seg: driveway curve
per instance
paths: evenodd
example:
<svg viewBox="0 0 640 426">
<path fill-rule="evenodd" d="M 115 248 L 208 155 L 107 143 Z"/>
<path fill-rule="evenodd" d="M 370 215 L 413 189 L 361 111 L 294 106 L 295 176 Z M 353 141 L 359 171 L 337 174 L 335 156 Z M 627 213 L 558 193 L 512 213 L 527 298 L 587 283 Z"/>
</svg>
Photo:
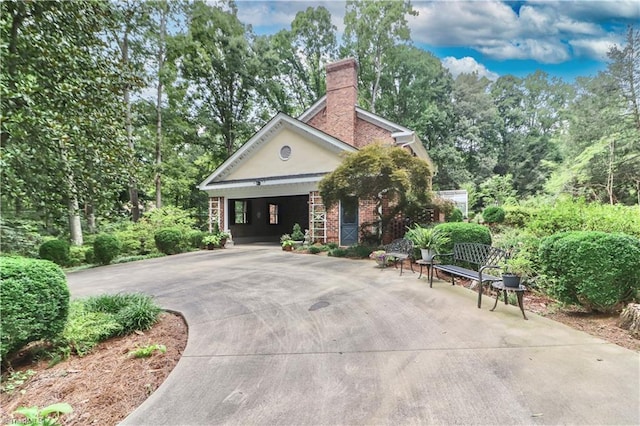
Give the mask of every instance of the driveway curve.
<svg viewBox="0 0 640 426">
<path fill-rule="evenodd" d="M 223 250 L 197 252 L 81 271 L 67 275 L 72 297 L 137 291 L 152 295 L 163 308 L 183 313 L 189 328 L 189 340 L 182 358 L 162 386 L 122 423 L 128 425 L 276 424 L 280 425 L 465 424 L 640 424 L 640 355 L 534 314 L 525 322 L 517 308 L 502 304 L 495 312 L 488 311 L 493 303 L 487 298 L 481 309 L 476 309 L 474 292 L 436 280 L 433 289 L 409 271 L 400 276 L 396 269 L 377 270 L 372 262 L 287 253 L 274 246 L 246 245 Z"/>
</svg>

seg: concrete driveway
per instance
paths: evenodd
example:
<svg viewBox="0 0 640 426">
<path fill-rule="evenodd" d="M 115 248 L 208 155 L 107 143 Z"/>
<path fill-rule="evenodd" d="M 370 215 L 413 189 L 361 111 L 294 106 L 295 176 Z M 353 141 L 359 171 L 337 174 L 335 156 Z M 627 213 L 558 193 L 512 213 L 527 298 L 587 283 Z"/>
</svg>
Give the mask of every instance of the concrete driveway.
<svg viewBox="0 0 640 426">
<path fill-rule="evenodd" d="M 533 314 L 525 322 L 517 308 L 502 304 L 491 313 L 492 300 L 486 298 L 481 309 L 476 309 L 475 292 L 437 280 L 432 288 L 409 271 L 401 277 L 395 269 L 378 270 L 372 261 L 357 261 L 283 252 L 276 246 L 237 246 L 228 250 L 205 251 L 69 273 L 69 284 L 73 298 L 106 293 L 139 291 L 152 295 L 162 307 L 183 313 L 189 325 L 189 340 L 184 355 L 164 384 L 123 423 L 129 425 L 155 425 L 266 424 L 270 425 L 485 424 L 640 424 L 640 354 L 617 346 Z"/>
</svg>

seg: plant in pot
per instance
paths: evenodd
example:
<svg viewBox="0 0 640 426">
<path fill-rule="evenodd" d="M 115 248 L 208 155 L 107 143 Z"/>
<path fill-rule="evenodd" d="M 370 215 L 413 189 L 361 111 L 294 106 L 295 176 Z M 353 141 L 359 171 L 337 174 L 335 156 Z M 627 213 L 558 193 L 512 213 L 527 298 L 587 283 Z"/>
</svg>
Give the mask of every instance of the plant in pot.
<svg viewBox="0 0 640 426">
<path fill-rule="evenodd" d="M 202 238 L 202 244 L 206 246 L 208 250 L 212 250 L 221 243 L 220 242 L 219 234 L 208 234 Z"/>
<path fill-rule="evenodd" d="M 283 234 L 280 238 L 280 243 L 282 247 L 282 250 L 286 251 L 290 251 L 293 250 L 293 247 L 295 243 L 290 234 Z"/>
<path fill-rule="evenodd" d="M 386 253 L 384 250 L 374 250 L 369 256 L 369 258 L 374 259 L 378 265 L 378 266 L 383 267 L 385 266 L 386 256 L 385 257 Z"/>
<path fill-rule="evenodd" d="M 502 275 L 503 283 L 506 287 L 515 288 L 519 287 L 523 279 L 530 275 L 531 269 L 531 262 L 523 256 L 516 254 L 505 261 L 504 271 Z"/>
<path fill-rule="evenodd" d="M 227 232 L 219 232 L 217 235 L 219 239 L 218 245 L 220 248 L 224 248 L 226 243 L 230 236 L 231 235 Z"/>
<path fill-rule="evenodd" d="M 425 260 L 431 260 L 435 254 L 439 252 L 440 247 L 449 242 L 449 237 L 434 228 L 423 227 L 417 224 L 407 230 L 405 237 L 413 242 L 415 247 L 421 249 L 422 259 Z"/>
<path fill-rule="evenodd" d="M 295 223 L 292 230 L 291 237 L 292 240 L 302 243 L 304 241 L 305 235 L 302 231 L 301 226 L 297 223 Z"/>
</svg>

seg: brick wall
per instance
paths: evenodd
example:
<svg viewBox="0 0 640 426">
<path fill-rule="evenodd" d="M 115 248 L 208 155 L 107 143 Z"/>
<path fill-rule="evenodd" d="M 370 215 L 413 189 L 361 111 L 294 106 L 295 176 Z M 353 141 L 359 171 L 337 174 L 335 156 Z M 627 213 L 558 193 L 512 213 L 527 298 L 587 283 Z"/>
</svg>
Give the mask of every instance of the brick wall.
<svg viewBox="0 0 640 426">
<path fill-rule="evenodd" d="M 377 141 L 392 144 L 395 142 L 390 132 L 373 124 L 361 119 L 357 119 L 356 126 L 355 138 L 354 142 L 356 147 L 360 148 Z"/>
</svg>

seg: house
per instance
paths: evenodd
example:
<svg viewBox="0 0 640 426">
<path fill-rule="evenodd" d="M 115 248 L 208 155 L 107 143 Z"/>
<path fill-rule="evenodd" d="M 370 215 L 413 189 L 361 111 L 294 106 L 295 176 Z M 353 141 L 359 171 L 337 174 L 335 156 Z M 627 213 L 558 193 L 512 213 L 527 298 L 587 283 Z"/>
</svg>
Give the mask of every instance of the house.
<svg viewBox="0 0 640 426">
<path fill-rule="evenodd" d="M 373 202 L 365 200 L 344 200 L 327 212 L 318 191 L 318 185 L 323 176 L 332 171 L 341 163 L 343 153 L 356 152 L 359 148 L 376 141 L 401 146 L 431 163 L 424 146 L 414 132 L 357 106 L 357 64 L 354 58 L 326 65 L 326 94 L 296 119 L 283 113 L 276 115 L 199 185 L 199 189 L 206 191 L 209 197 L 209 215 L 210 231 L 217 222 L 219 229 L 230 230 L 235 243 L 267 241 L 277 242 L 282 234 L 291 232 L 294 223 L 299 223 L 303 229 L 308 229 L 312 241 L 336 242 L 344 246 L 356 244 L 360 238 L 359 225 L 374 222 L 376 218 Z"/>
</svg>

